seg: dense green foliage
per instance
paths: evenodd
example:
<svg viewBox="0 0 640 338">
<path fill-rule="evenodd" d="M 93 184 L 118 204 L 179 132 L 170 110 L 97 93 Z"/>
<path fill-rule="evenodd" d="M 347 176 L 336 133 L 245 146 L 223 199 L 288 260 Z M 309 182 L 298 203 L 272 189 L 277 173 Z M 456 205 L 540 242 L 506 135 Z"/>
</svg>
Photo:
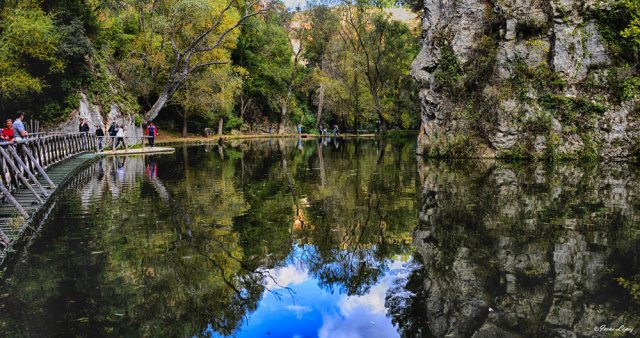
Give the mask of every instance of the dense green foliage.
<svg viewBox="0 0 640 338">
<path fill-rule="evenodd" d="M 85 57 L 95 52 L 92 40 L 95 40 L 99 26 L 95 16 L 83 1 L 66 0 L 68 1 L 5 1 L 0 9 L 0 109 L 5 116 L 19 109 L 38 112 L 38 118 L 45 121 L 52 121 L 61 117 L 60 111 L 72 109 L 78 105 L 78 88 L 89 85 L 97 78 L 91 71 L 92 64 Z"/>
<path fill-rule="evenodd" d="M 139 116 L 138 120 L 159 117 L 164 127 L 201 132 L 204 127 L 266 131 L 267 124 L 283 126 L 302 123 L 307 131 L 336 123 L 343 129 L 361 127 L 373 130 L 377 121 L 399 128 L 417 127 L 417 108 L 416 89 L 408 70 L 418 46 L 417 34 L 404 22 L 395 21 L 383 10 L 388 4 L 371 1 L 335 5 L 315 4 L 300 12 L 289 12 L 282 3 L 255 5 L 223 1 L 185 0 L 139 1 L 74 0 L 50 1 L 29 0 L 0 2 L 0 110 L 4 116 L 11 116 L 18 110 L 26 111 L 30 117 L 49 123 L 64 120 L 78 105 L 81 95 L 85 95 L 90 103 L 101 107 L 103 115 L 115 103 L 124 113 Z M 357 26 L 345 21 L 345 14 L 357 19 Z M 360 45 L 353 45 L 353 37 L 360 37 Z"/>
</svg>

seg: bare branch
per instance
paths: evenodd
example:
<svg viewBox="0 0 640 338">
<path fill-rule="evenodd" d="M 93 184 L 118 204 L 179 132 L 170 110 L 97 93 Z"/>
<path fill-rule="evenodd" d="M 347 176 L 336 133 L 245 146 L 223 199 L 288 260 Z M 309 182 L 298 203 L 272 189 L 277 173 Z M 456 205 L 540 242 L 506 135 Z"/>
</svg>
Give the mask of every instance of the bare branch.
<svg viewBox="0 0 640 338">
<path fill-rule="evenodd" d="M 214 30 L 221 24 L 223 18 L 225 13 L 232 7 L 234 0 L 230 0 L 228 3 L 219 14 L 215 23 L 214 23 L 206 30 L 199 35 L 184 51 L 185 55 L 191 51 L 195 48 Z"/>
<path fill-rule="evenodd" d="M 215 43 L 209 46 L 196 49 L 195 52 L 199 52 L 210 51 L 218 47 L 229 33 L 239 26 L 246 20 L 254 16 L 266 13 L 267 9 L 266 8 L 260 10 L 256 12 L 253 12 L 240 18 L 235 24 L 225 30 L 218 38 Z"/>
<path fill-rule="evenodd" d="M 220 65 L 227 64 L 231 61 L 226 60 L 228 61 L 218 61 L 204 62 L 196 65 L 190 68 L 189 67 L 188 73 L 190 73 L 200 68 L 206 67 L 212 65 Z"/>
<path fill-rule="evenodd" d="M 176 43 L 175 40 L 175 31 L 173 31 L 171 35 L 170 41 L 171 43 L 172 48 L 175 54 L 177 59 L 181 59 L 182 55 L 178 48 Z"/>
</svg>

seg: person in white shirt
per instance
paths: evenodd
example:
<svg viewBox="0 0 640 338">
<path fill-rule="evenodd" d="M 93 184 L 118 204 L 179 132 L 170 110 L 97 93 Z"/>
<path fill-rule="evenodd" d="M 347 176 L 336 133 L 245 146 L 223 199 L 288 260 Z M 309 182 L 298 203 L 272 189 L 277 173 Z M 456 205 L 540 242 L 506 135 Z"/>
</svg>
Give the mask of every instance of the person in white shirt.
<svg viewBox="0 0 640 338">
<path fill-rule="evenodd" d="M 122 142 L 126 149 L 126 144 L 124 139 L 125 135 L 125 130 L 124 125 L 120 125 L 120 129 L 119 127 L 116 134 L 116 142 L 114 148 L 115 151 Z"/>
</svg>

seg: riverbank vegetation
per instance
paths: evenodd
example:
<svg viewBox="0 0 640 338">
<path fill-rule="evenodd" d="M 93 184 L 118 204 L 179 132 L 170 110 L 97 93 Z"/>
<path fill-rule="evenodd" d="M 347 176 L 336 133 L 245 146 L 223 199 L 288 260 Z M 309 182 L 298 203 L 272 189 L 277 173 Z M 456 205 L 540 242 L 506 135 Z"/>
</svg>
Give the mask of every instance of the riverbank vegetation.
<svg viewBox="0 0 640 338">
<path fill-rule="evenodd" d="M 270 127 L 274 133 L 292 132 L 292 126 L 301 124 L 306 132 L 313 132 L 336 125 L 343 131 L 418 128 L 417 90 L 408 70 L 419 46 L 419 20 L 416 14 L 378 2 L 356 1 L 309 3 L 305 9 L 288 10 L 282 2 L 261 2 L 186 0 L 143 1 L 123 0 L 68 0 L 62 1 L 31 0 L 0 2 L 0 110 L 6 116 L 23 109 L 33 118 L 52 125 L 68 119 L 78 107 L 82 95 L 105 116 L 116 107 L 121 112 L 136 116 L 137 121 L 155 119 L 162 128 L 201 134 L 206 127 L 220 133 L 235 130 L 245 133 L 267 132 Z"/>
</svg>

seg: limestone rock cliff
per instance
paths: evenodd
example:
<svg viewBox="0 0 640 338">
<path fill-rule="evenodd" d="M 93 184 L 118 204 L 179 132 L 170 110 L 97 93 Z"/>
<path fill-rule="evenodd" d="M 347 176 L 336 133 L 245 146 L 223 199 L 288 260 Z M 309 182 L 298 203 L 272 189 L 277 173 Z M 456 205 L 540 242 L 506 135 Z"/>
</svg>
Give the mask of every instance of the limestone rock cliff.
<svg viewBox="0 0 640 338">
<path fill-rule="evenodd" d="M 420 84 L 421 118 L 422 125 L 418 143 L 418 152 L 433 156 L 486 157 L 577 157 L 625 158 L 635 155 L 640 128 L 638 124 L 639 117 L 637 60 L 626 58 L 612 47 L 611 36 L 622 38 L 607 31 L 605 17 L 615 6 L 614 0 L 424 0 L 423 47 L 412 66 L 412 74 Z"/>
<path fill-rule="evenodd" d="M 138 144 L 142 141 L 143 132 L 140 125 L 136 123 L 134 116 L 123 112 L 117 104 L 113 103 L 110 105 L 108 111 L 101 106 L 92 104 L 85 94 L 81 93 L 78 108 L 70 113 L 66 120 L 54 126 L 48 127 L 45 131 L 69 133 L 78 132 L 79 118 L 84 118 L 90 126 L 90 132 L 94 134 L 97 125 L 101 125 L 106 134 L 111 122 L 115 122 L 119 125 L 125 125 L 125 136 L 129 138 L 128 141 L 131 144 Z"/>
</svg>

